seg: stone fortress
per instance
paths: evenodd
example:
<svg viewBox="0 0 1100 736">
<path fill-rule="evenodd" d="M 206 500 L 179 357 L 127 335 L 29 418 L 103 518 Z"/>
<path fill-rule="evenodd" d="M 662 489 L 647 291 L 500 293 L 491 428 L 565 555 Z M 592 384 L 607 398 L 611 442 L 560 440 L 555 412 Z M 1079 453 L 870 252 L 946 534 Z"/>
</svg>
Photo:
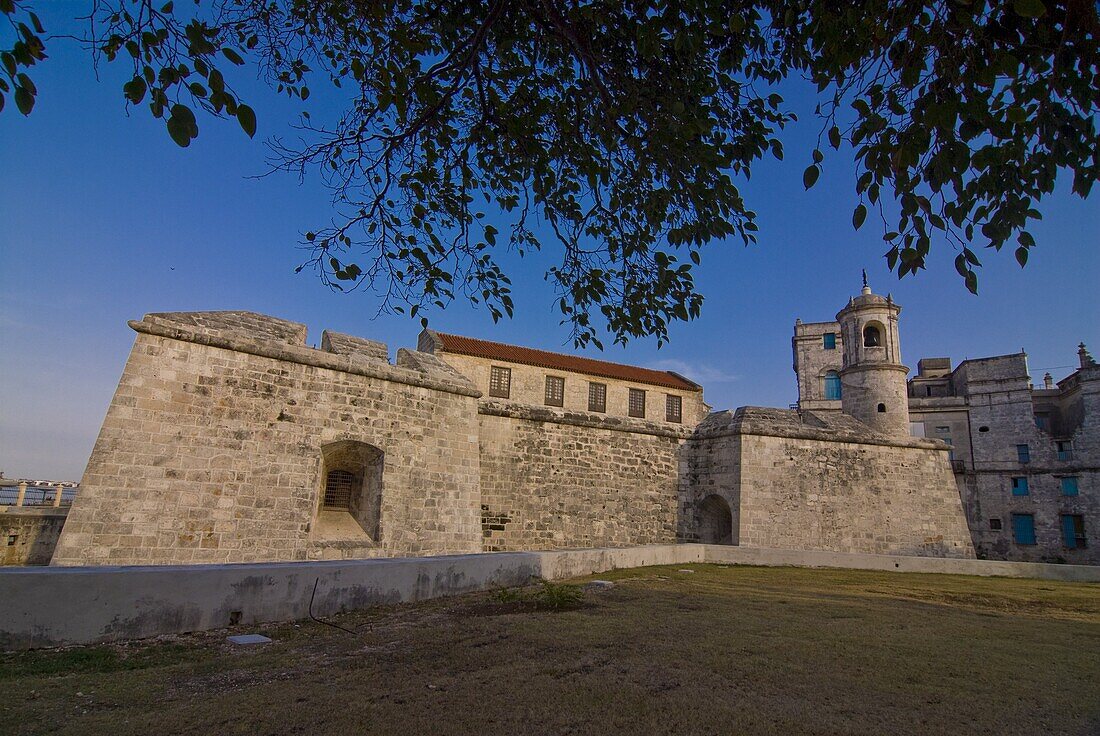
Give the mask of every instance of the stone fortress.
<svg viewBox="0 0 1100 736">
<path fill-rule="evenodd" d="M 415 350 L 399 349 L 393 365 L 381 343 L 325 331 L 319 350 L 306 346 L 306 326 L 248 312 L 154 313 L 130 324 L 137 338 L 52 559 L 55 565 L 172 564 L 361 558 L 699 541 L 756 547 L 966 557 L 980 555 L 1019 558 L 1005 528 L 986 530 L 992 519 L 1033 513 L 1035 536 L 1021 557 L 1096 562 L 1083 531 L 1096 525 L 1096 425 L 1100 412 L 1100 374 L 1092 362 L 1054 388 L 1030 391 L 1024 364 L 970 361 L 947 373 L 941 363 L 922 361 L 919 375 L 907 383 L 901 359 L 897 304 L 864 288 L 830 323 L 796 324 L 794 343 L 800 400 L 796 408 L 709 412 L 700 386 L 677 374 L 424 330 Z M 1031 497 L 1005 496 L 997 479 L 1017 469 L 1000 444 L 1032 446 Z M 1050 528 L 1055 516 L 1081 519 L 1080 547 L 1064 548 Z M 1038 442 L 1051 431 L 1069 438 L 1074 460 L 1049 460 Z M 1075 478 L 1077 494 L 1053 499 L 1048 477 Z M 1045 407 L 1046 431 L 1029 412 L 1025 428 L 1017 416 L 1026 407 Z M 962 424 L 991 427 L 963 447 Z"/>
</svg>

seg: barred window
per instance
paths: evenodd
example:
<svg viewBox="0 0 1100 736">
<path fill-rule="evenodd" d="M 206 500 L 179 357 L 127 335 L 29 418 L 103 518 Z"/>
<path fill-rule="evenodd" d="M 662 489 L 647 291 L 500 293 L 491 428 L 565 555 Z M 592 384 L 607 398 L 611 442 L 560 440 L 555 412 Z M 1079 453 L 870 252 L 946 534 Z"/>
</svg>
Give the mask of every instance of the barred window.
<svg viewBox="0 0 1100 736">
<path fill-rule="evenodd" d="M 646 393 L 644 390 L 631 388 L 629 392 L 628 413 L 630 417 L 645 418 Z"/>
<path fill-rule="evenodd" d="M 601 383 L 589 382 L 589 389 L 588 410 L 594 412 L 606 412 L 606 384 Z"/>
<path fill-rule="evenodd" d="M 554 406 L 563 407 L 565 378 L 556 376 L 547 376 L 545 388 L 545 405 Z"/>
<path fill-rule="evenodd" d="M 682 422 L 682 400 L 680 396 L 674 395 L 666 395 L 666 421 L 679 423 Z"/>
<path fill-rule="evenodd" d="M 352 473 L 341 470 L 332 470 L 326 476 L 326 481 L 323 508 L 331 510 L 349 510 L 355 477 Z"/>
<path fill-rule="evenodd" d="M 511 369 L 492 365 L 490 379 L 489 394 L 491 397 L 510 398 Z"/>
</svg>

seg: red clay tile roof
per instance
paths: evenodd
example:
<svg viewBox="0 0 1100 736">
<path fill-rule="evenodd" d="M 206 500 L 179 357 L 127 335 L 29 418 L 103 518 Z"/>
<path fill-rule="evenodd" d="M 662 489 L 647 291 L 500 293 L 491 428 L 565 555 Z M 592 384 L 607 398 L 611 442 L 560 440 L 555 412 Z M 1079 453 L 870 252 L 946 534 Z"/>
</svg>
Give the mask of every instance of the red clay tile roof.
<svg viewBox="0 0 1100 736">
<path fill-rule="evenodd" d="M 701 386 L 675 373 L 621 364 L 577 356 L 557 353 L 432 331 L 439 340 L 442 352 L 446 352 L 579 373 L 688 391 L 701 391 Z"/>
</svg>

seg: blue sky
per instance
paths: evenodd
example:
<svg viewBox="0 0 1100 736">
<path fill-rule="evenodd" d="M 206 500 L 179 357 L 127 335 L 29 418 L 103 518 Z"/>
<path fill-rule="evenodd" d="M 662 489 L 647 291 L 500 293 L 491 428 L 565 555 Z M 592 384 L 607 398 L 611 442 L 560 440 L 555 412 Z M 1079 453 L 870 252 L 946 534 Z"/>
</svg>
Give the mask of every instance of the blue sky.
<svg viewBox="0 0 1100 736">
<path fill-rule="evenodd" d="M 330 200 L 315 178 L 252 177 L 265 171 L 265 136 L 287 133 L 295 108 L 245 77 L 236 84 L 260 116 L 258 137 L 251 142 L 234 122 L 200 118 L 200 137 L 184 151 L 143 111 L 127 115 L 120 90 L 125 70 L 102 63 L 98 82 L 87 56 L 73 46 L 54 41 L 48 61 L 34 72 L 40 100 L 29 119 L 8 106 L 0 116 L 0 268 L 5 289 L 0 294 L 0 467 L 8 477 L 79 478 L 134 338 L 125 321 L 156 311 L 246 309 L 307 323 L 313 343 L 326 328 L 385 341 L 391 349 L 414 346 L 420 323 L 401 316 L 376 316 L 378 305 L 369 295 L 331 293 L 307 272 L 293 273 L 304 254 L 296 248 L 300 233 L 325 221 Z M 704 383 L 707 401 L 718 409 L 746 405 L 785 406 L 797 399 L 789 344 L 795 319 L 829 320 L 860 287 L 860 270 L 866 268 L 873 287 L 902 304 L 902 356 L 912 368 L 921 356 L 948 356 L 958 360 L 1027 350 L 1034 382 L 1048 369 L 1059 379 L 1076 365 L 1076 344 L 1083 340 L 1100 355 L 1100 196 L 1085 202 L 1069 194 L 1068 176 L 1044 205 L 1029 266 L 1021 271 L 1009 252 L 983 254 L 980 295 L 970 296 L 951 266 L 955 253 L 945 246 L 931 257 L 930 271 L 900 281 L 886 270 L 880 231 L 868 225 L 856 233 L 849 222 L 855 201 L 850 151 L 829 156 L 819 183 L 807 193 L 800 180 L 818 132 L 810 90 L 799 84 L 785 90 L 801 121 L 788 131 L 786 161 L 761 163 L 741 192 L 760 216 L 760 244 L 717 243 L 705 248 L 698 283 L 706 298 L 701 319 L 672 328 L 672 342 L 659 350 L 652 339 L 589 353 L 598 358 L 676 370 Z M 542 278 L 551 255 L 507 263 L 516 288 L 516 318 L 494 325 L 487 311 L 459 303 L 429 316 L 437 329 L 552 350 L 573 351 L 554 311 L 552 289 Z M 84 4 L 60 3 L 39 8 L 48 28 L 78 30 L 72 19 Z M 325 95 L 311 109 L 315 117 L 325 114 Z"/>
</svg>

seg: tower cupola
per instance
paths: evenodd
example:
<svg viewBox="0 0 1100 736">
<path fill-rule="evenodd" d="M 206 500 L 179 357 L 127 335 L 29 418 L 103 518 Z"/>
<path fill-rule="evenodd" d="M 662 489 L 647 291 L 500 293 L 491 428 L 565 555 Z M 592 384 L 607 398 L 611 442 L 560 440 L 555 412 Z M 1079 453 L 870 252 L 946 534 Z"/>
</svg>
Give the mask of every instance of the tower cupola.
<svg viewBox="0 0 1100 736">
<path fill-rule="evenodd" d="M 843 341 L 843 361 L 840 373 L 842 411 L 856 418 L 880 432 L 894 436 L 909 436 L 909 422 L 906 378 L 909 370 L 901 361 L 898 320 L 901 309 L 889 295 L 885 297 L 873 293 L 867 282 L 865 273 L 860 295 L 851 299 L 846 307 L 837 314 Z"/>
</svg>

